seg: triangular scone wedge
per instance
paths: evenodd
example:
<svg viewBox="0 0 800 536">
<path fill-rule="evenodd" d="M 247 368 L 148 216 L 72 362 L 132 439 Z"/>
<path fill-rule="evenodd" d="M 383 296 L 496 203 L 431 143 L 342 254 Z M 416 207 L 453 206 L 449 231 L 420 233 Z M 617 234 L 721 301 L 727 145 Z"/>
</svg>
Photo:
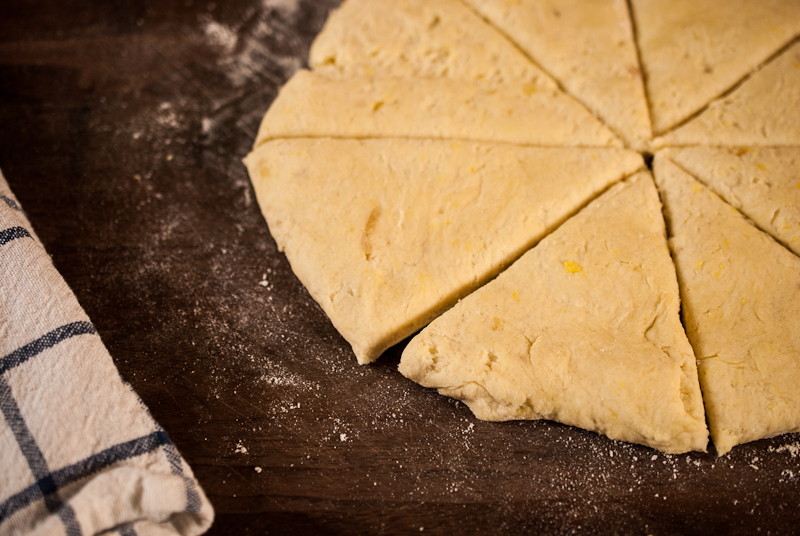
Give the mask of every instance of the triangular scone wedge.
<svg viewBox="0 0 800 536">
<path fill-rule="evenodd" d="M 532 63 L 494 28 L 481 19 L 459 0 L 346 0 L 339 9 L 331 13 L 323 29 L 311 47 L 309 63 L 314 70 L 331 77 L 374 76 L 397 77 L 447 77 L 478 80 L 495 84 L 514 82 L 528 84 L 529 90 L 557 88 L 555 82 Z"/>
<path fill-rule="evenodd" d="M 418 383 L 465 402 L 479 418 L 487 420 L 549 419 L 602 433 L 612 438 L 643 444 L 672 454 L 706 449 L 708 438 L 694 355 L 680 323 L 678 283 L 668 249 L 658 194 L 649 173 L 643 172 L 609 190 L 543 240 L 498 277 L 463 300 L 413 338 L 402 355 L 399 372 Z"/>
<path fill-rule="evenodd" d="M 442 78 L 361 78 L 331 79 L 306 70 L 299 70 L 282 89 L 262 122 L 255 146 L 270 139 L 304 137 L 341 137 L 360 138 L 393 137 L 475 140 L 545 146 L 622 146 L 621 142 L 600 122 L 573 99 L 559 90 L 527 91 L 523 84 L 510 84 L 492 89 L 477 81 Z"/>
<path fill-rule="evenodd" d="M 750 146 L 800 145 L 800 41 L 789 48 L 754 74 L 728 95 L 710 104 L 708 108 L 684 125 L 654 141 L 654 146 L 686 145 Z"/>
<path fill-rule="evenodd" d="M 800 255 L 800 147 L 728 148 L 698 147 L 679 148 L 660 151 L 749 218 L 760 228 L 781 242 L 796 254 Z"/>
<path fill-rule="evenodd" d="M 655 174 L 664 202 L 671 247 L 677 268 L 686 331 L 698 360 L 698 369 L 711 436 L 720 456 L 737 444 L 800 430 L 800 299 L 800 259 L 747 221 L 743 216 L 659 153 L 655 160 Z"/>
<path fill-rule="evenodd" d="M 587 106 L 630 146 L 639 149 L 651 136 L 649 113 L 627 4 L 625 0 L 529 0 L 465 0 L 501 30 L 547 72 L 558 80 L 567 91 Z"/>
<path fill-rule="evenodd" d="M 644 71 L 654 133 L 661 134 L 685 120 L 732 87 L 778 51 L 800 33 L 800 2 L 781 0 L 630 0 L 632 8 L 642 66 Z"/>
<path fill-rule="evenodd" d="M 395 139 L 371 140 L 295 139 L 266 142 L 247 157 L 246 162 L 259 203 L 279 248 L 284 251 L 296 275 L 331 319 L 332 323 L 352 346 L 360 364 L 376 360 L 384 350 L 413 333 L 498 272 L 602 190 L 644 165 L 640 155 L 620 149 L 550 149 L 486 143 Z"/>
</svg>

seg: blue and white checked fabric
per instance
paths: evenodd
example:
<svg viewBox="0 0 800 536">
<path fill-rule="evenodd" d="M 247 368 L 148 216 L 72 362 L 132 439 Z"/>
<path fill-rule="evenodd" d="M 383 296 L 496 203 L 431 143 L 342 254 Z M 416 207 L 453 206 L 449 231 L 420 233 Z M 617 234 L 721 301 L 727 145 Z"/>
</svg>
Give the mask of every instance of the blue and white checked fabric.
<svg viewBox="0 0 800 536">
<path fill-rule="evenodd" d="M 44 250 L 0 172 L 0 535 L 32 534 L 43 535 L 85 535 L 102 534 L 139 535 L 197 535 L 210 528 L 214 511 L 182 457 L 128 384 L 124 383 L 92 324 Z"/>
</svg>

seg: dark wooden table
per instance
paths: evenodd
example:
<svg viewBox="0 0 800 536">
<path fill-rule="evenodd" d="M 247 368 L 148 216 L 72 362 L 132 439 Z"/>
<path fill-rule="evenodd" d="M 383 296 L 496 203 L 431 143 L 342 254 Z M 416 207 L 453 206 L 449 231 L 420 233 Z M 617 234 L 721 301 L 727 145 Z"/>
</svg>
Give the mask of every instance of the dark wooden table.
<svg viewBox="0 0 800 536">
<path fill-rule="evenodd" d="M 358 366 L 349 348 L 291 272 L 267 230 L 240 159 L 248 152 L 261 118 L 279 88 L 306 59 L 308 47 L 337 0 L 118 0 L 114 1 L 4 0 L 0 5 L 0 166 L 55 262 L 96 325 L 124 377 L 134 387 L 190 463 L 218 513 L 211 534 L 522 534 L 785 534 L 800 531 L 800 442 L 796 434 L 741 446 L 722 459 L 713 453 L 670 456 L 549 422 L 486 423 L 476 420 L 465 406 L 408 382 L 396 370 L 401 348 L 393 348 L 373 366 Z"/>
</svg>

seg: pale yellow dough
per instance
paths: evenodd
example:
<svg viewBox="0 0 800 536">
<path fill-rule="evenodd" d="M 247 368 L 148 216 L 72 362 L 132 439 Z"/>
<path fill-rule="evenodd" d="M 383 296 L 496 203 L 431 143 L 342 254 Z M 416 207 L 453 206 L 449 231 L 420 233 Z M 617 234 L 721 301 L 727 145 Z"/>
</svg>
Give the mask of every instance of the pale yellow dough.
<svg viewBox="0 0 800 536">
<path fill-rule="evenodd" d="M 800 430 L 800 258 L 753 226 L 669 159 L 692 173 L 798 255 L 800 248 L 800 0 L 347 0 L 332 13 L 310 50 L 309 70 L 300 70 L 281 91 L 262 122 L 253 151 L 245 160 L 260 206 L 274 238 L 299 278 L 364 364 L 424 327 L 403 352 L 399 370 L 410 379 L 464 401 L 481 420 L 551 419 L 671 453 L 706 449 L 710 432 L 720 456 L 741 442 Z M 655 169 L 672 236 L 668 249 L 658 193 L 640 155 L 621 146 L 643 151 L 657 150 Z M 681 297 L 686 330 L 680 324 Z"/>
<path fill-rule="evenodd" d="M 734 209 L 662 155 L 656 155 L 655 174 L 664 203 L 672 250 L 680 284 L 686 332 L 697 356 L 699 373 L 711 436 L 720 456 L 737 444 L 800 430 L 800 302 L 797 298 L 800 287 L 800 259 L 750 223 Z"/>
<path fill-rule="evenodd" d="M 773 55 L 800 33 L 800 1 L 788 0 L 631 0 L 632 9 L 651 112 L 651 120 L 655 134 L 662 134 L 688 118 L 729 89 Z"/>
<path fill-rule="evenodd" d="M 724 148 L 702 147 L 690 147 L 678 149 L 669 149 L 662 151 L 664 155 L 695 177 L 730 204 L 752 220 L 759 228 L 772 235 L 795 253 L 800 255 L 800 147 Z"/>
<path fill-rule="evenodd" d="M 746 80 L 730 94 L 714 102 L 698 116 L 674 131 L 654 141 L 654 146 L 678 145 L 743 146 L 800 145 L 800 42 L 797 42 Z"/>
<path fill-rule="evenodd" d="M 708 438 L 694 355 L 680 323 L 678 285 L 668 249 L 658 194 L 648 172 L 642 172 L 624 183 L 618 184 L 555 231 L 489 284 L 474 292 L 412 339 L 401 357 L 400 372 L 414 381 L 465 402 L 479 418 L 488 420 L 549 419 L 603 433 L 612 438 L 643 444 L 672 454 L 706 449 Z"/>
<path fill-rule="evenodd" d="M 601 123 L 572 98 L 557 90 L 541 90 L 521 84 L 491 88 L 479 82 L 446 78 L 361 78 L 331 79 L 302 69 L 284 86 L 262 122 L 256 146 L 270 139 L 301 137 L 396 137 L 453 139 L 515 143 L 542 146 L 622 146 L 621 142 Z"/>
<path fill-rule="evenodd" d="M 331 77 L 369 77 L 379 75 L 385 77 L 447 77 L 476 80 L 494 84 L 523 83 L 539 89 L 556 89 L 556 83 L 532 63 L 506 39 L 459 0 L 347 0 L 340 8 L 331 14 L 322 31 L 313 44 L 310 52 L 309 63 L 314 70 Z"/>
<path fill-rule="evenodd" d="M 606 187 L 644 166 L 639 154 L 619 149 L 528 148 L 514 145 L 426 140 L 370 140 L 296 139 L 265 142 L 245 159 L 262 210 L 279 248 L 284 251 L 295 273 L 352 347 L 360 364 L 376 360 L 384 350 L 413 333 L 496 274 Z"/>
<path fill-rule="evenodd" d="M 588 107 L 631 147 L 641 149 L 651 137 L 649 114 L 626 0 L 474 0 L 473 0 L 465 0 L 478 12 L 483 15 L 526 52 L 529 57 L 562 84 L 565 89 Z"/>
</svg>

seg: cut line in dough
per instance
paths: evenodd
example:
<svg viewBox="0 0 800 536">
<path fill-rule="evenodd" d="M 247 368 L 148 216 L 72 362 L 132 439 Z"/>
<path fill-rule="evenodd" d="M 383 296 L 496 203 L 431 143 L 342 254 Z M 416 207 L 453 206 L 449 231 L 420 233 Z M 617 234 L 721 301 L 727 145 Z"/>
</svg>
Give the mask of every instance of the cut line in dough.
<svg viewBox="0 0 800 536">
<path fill-rule="evenodd" d="M 279 248 L 285 252 L 294 272 L 330 318 L 336 328 L 352 346 L 360 364 L 376 360 L 384 350 L 415 332 L 471 291 L 487 281 L 600 192 L 644 166 L 640 154 L 620 149 L 531 148 L 514 145 L 446 141 L 393 139 L 373 140 L 294 139 L 268 141 L 245 159 L 262 210 Z"/>
<path fill-rule="evenodd" d="M 271 139 L 306 137 L 366 138 L 397 137 L 484 141 L 543 146 L 590 146 L 621 147 L 622 143 L 600 122 L 571 97 L 558 90 L 538 89 L 534 86 L 522 84 L 493 87 L 475 81 L 444 78 L 359 78 L 333 79 L 302 69 L 285 85 L 263 119 L 255 146 Z"/>
<path fill-rule="evenodd" d="M 661 154 L 657 154 L 654 163 L 655 175 L 664 203 L 672 250 L 678 273 L 686 332 L 698 358 L 698 369 L 710 432 L 719 456 L 727 453 L 734 445 L 786 433 L 800 431 L 800 325 L 800 302 L 796 299 L 800 286 L 800 259 L 747 221 L 742 215 Z"/>
<path fill-rule="evenodd" d="M 487 420 L 550 419 L 605 434 L 612 438 L 643 444 L 672 454 L 705 449 L 708 439 L 694 356 L 680 322 L 678 285 L 668 249 L 658 196 L 650 174 L 643 172 L 609 190 L 533 248 L 497 278 L 458 303 L 413 338 L 402 354 L 399 372 L 414 381 L 465 402 L 478 418 Z"/>
</svg>

